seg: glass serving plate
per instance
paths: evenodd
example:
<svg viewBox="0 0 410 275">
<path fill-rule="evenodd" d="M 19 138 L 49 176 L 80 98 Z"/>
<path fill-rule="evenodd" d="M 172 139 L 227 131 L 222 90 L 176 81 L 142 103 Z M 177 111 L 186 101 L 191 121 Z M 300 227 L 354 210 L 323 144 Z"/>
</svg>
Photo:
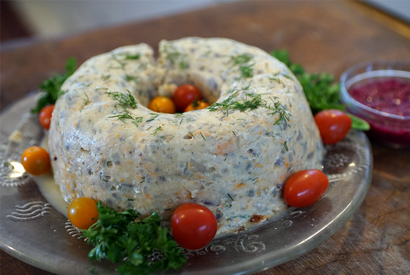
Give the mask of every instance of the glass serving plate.
<svg viewBox="0 0 410 275">
<path fill-rule="evenodd" d="M 324 170 L 330 181 L 329 187 L 324 197 L 311 207 L 297 209 L 291 208 L 280 218 L 274 219 L 250 230 L 215 239 L 203 249 L 196 251 L 186 251 L 187 263 L 177 271 L 171 270 L 157 274 L 251 274 L 285 262 L 295 258 L 318 246 L 345 224 L 361 204 L 370 186 L 372 166 L 372 155 L 368 139 L 362 132 L 351 131 L 343 141 L 331 146 L 326 146 L 327 152 L 324 162 Z M 97 262 L 88 260 L 87 255 L 91 247 L 79 238 L 80 234 L 63 215 L 56 211 L 41 194 L 34 181 L 19 169 L 19 161 L 22 151 L 29 146 L 38 144 L 43 134 L 36 117 L 24 113 L 32 108 L 35 101 L 34 93 L 7 108 L 1 115 L 0 138 L 0 248 L 9 254 L 33 266 L 58 274 L 116 274 L 115 270 L 116 266 L 107 261 Z M 22 135 L 15 131 L 18 142 L 8 142 L 7 138 L 17 128 Z M 151 261 L 161 256 L 153 253 Z"/>
</svg>

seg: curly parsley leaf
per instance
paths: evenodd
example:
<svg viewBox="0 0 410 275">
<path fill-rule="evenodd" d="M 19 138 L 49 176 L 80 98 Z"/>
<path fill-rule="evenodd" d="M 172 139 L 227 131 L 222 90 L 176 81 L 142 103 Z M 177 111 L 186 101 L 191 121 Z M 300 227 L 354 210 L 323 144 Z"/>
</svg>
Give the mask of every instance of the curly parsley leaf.
<svg viewBox="0 0 410 275">
<path fill-rule="evenodd" d="M 44 92 L 37 102 L 37 106 L 30 111 L 33 113 L 39 113 L 43 107 L 51 104 L 55 104 L 55 103 L 60 95 L 64 93 L 61 91 L 61 87 L 65 80 L 75 72 L 76 68 L 76 62 L 75 58 L 69 58 L 66 64 L 65 69 L 66 72 L 63 75 L 55 74 L 51 77 L 47 79 L 40 85 L 40 89 Z"/>
<path fill-rule="evenodd" d="M 97 206 L 99 214 L 99 218 L 97 222 L 87 230 L 83 231 L 83 238 L 88 238 L 86 243 L 92 243 L 94 247 L 89 254 L 89 259 L 100 261 L 105 258 L 115 263 L 123 263 L 116 269 L 120 275 L 137 274 L 149 274 L 161 269 L 165 271 L 171 268 L 178 269 L 186 260 L 185 256 L 182 251 L 170 235 L 167 229 L 160 226 L 161 219 L 159 215 L 155 212 L 150 216 L 140 221 L 135 221 L 140 214 L 133 210 L 129 210 L 122 212 L 117 212 L 103 206 L 101 202 L 97 202 Z M 150 263 L 148 257 L 154 252 L 160 252 L 163 256 L 160 260 Z"/>
<path fill-rule="evenodd" d="M 290 59 L 288 50 L 276 50 L 271 52 L 270 54 L 286 65 L 293 73 L 299 81 L 305 94 L 311 109 L 314 114 L 320 111 L 330 109 L 336 109 L 344 111 L 346 110 L 346 106 L 341 102 L 340 93 L 340 83 L 336 83 L 333 75 L 326 73 L 306 73 L 304 68 L 299 64 L 293 63 Z M 353 115 L 348 114 L 352 119 L 352 129 L 355 129 L 363 131 L 369 130 L 370 128 L 369 124 L 365 121 Z"/>
</svg>

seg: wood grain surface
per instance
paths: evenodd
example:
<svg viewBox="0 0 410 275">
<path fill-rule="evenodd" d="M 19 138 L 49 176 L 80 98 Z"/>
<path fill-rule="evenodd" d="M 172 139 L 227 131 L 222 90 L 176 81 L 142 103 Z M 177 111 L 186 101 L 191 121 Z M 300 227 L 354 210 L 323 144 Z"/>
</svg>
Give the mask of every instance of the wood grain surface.
<svg viewBox="0 0 410 275">
<path fill-rule="evenodd" d="M 49 41 L 30 41 L 1 45 L 1 60 L 0 109 L 4 108 L 38 87 L 39 83 L 54 72 L 61 72 L 68 57 L 75 56 L 80 63 L 93 56 L 127 44 L 147 43 L 156 49 L 160 39 L 176 39 L 188 36 L 215 37 L 227 37 L 267 50 L 287 48 L 293 61 L 300 63 L 310 72 L 330 72 L 339 77 L 342 72 L 356 63 L 378 59 L 410 59 L 410 26 L 402 23 L 357 2 L 325 1 L 247 1 L 226 4 L 180 15 L 94 31 Z M 410 274 L 410 150 L 397 150 L 384 147 L 372 141 L 374 160 L 373 180 L 368 194 L 360 208 L 346 224 L 330 238 L 318 247 L 294 260 L 258 273 L 258 275 L 283 274 Z M 50 274 L 22 262 L 0 251 L 0 274 Z"/>
</svg>

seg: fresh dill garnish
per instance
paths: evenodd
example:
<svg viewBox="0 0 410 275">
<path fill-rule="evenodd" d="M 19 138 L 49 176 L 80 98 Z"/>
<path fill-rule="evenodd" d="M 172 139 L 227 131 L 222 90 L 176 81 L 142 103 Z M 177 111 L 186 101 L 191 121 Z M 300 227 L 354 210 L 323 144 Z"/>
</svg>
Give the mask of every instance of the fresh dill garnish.
<svg viewBox="0 0 410 275">
<path fill-rule="evenodd" d="M 179 123 L 180 126 L 182 122 L 183 122 L 184 118 L 182 118 Z"/>
<path fill-rule="evenodd" d="M 233 63 L 233 65 L 238 65 L 246 63 L 247 63 L 254 57 L 250 54 L 246 53 L 245 54 L 241 54 L 236 56 L 232 56 L 231 59 L 231 60 Z"/>
<path fill-rule="evenodd" d="M 281 104 L 277 98 L 274 99 L 270 98 L 274 101 L 268 104 L 262 97 L 260 94 L 255 94 L 247 93 L 245 98 L 236 101 L 237 91 L 230 94 L 224 101 L 215 103 L 208 108 L 211 112 L 215 111 L 219 111 L 223 112 L 226 117 L 228 115 L 229 111 L 233 111 L 237 110 L 242 112 L 246 112 L 261 107 L 267 109 L 269 115 L 274 115 L 278 113 L 279 117 L 273 125 L 288 125 L 288 121 L 290 120 L 290 113 L 286 110 L 285 106 Z"/>
<path fill-rule="evenodd" d="M 236 134 L 233 130 L 232 132 L 236 137 Z"/>
<path fill-rule="evenodd" d="M 162 127 L 163 126 L 158 126 L 158 127 L 154 129 L 152 135 L 155 135 L 158 131 L 163 130 Z"/>
<path fill-rule="evenodd" d="M 234 201 L 234 200 L 230 194 L 228 192 L 227 194 L 232 201 Z"/>
<path fill-rule="evenodd" d="M 206 141 L 205 137 L 203 135 L 201 131 L 200 133 L 201 137 Z"/>
<path fill-rule="evenodd" d="M 188 132 L 194 139 L 195 137 L 191 132 Z"/>
<path fill-rule="evenodd" d="M 143 117 L 134 117 L 130 114 L 128 113 L 124 113 L 122 114 L 121 114 L 113 116 L 109 116 L 108 118 L 117 118 L 124 123 L 126 123 L 125 119 L 126 120 L 132 120 L 131 122 L 138 127 L 139 127 L 138 123 L 141 123 L 143 119 Z"/>
<path fill-rule="evenodd" d="M 166 45 L 163 50 L 163 52 L 168 58 L 172 65 L 178 65 L 180 69 L 185 69 L 189 68 L 189 64 L 188 62 L 187 55 L 179 52 L 173 47 Z"/>
<path fill-rule="evenodd" d="M 120 66 L 119 68 L 123 70 L 125 70 L 125 63 L 123 61 L 119 60 L 115 54 L 113 54 L 111 55 L 113 60 L 117 62 Z"/>
<path fill-rule="evenodd" d="M 65 93 L 60 89 L 65 80 L 75 72 L 76 68 L 76 62 L 75 58 L 69 58 L 65 66 L 65 74 L 61 75 L 55 74 L 51 77 L 47 79 L 41 84 L 40 83 L 40 88 L 43 93 L 37 102 L 36 107 L 31 110 L 31 113 L 39 113 L 42 108 L 48 105 L 55 104 L 58 98 Z"/>
<path fill-rule="evenodd" d="M 105 81 L 109 80 L 111 76 L 109 73 L 108 75 L 104 75 L 102 76 L 102 80 Z"/>
<path fill-rule="evenodd" d="M 106 92 L 107 95 L 111 97 L 115 100 L 119 102 L 120 106 L 123 107 L 124 111 L 126 111 L 126 109 L 128 106 L 134 108 L 134 109 L 137 108 L 137 103 L 135 99 L 132 95 L 130 91 L 127 90 L 128 94 L 126 94 L 118 92 Z"/>
<path fill-rule="evenodd" d="M 284 142 L 284 148 L 287 150 L 285 151 L 289 151 L 287 143 L 287 141 Z"/>
<path fill-rule="evenodd" d="M 87 97 L 83 99 L 84 104 L 83 102 L 83 109 L 89 102 L 90 104 L 90 101 L 88 96 L 85 92 L 84 95 Z"/>
<path fill-rule="evenodd" d="M 133 54 L 135 55 L 126 54 L 126 55 L 125 59 L 128 60 L 136 60 L 140 58 L 140 54 Z"/>
<path fill-rule="evenodd" d="M 253 76 L 253 65 L 255 64 L 252 64 L 248 65 L 240 65 L 239 69 L 242 73 L 242 75 L 244 78 L 248 78 Z"/>
<path fill-rule="evenodd" d="M 149 114 L 153 116 L 149 119 L 147 120 L 146 121 L 146 122 L 150 122 L 156 119 L 159 115 L 160 114 L 151 113 Z"/>
<path fill-rule="evenodd" d="M 100 200 L 97 204 L 97 209 L 99 214 L 98 221 L 87 230 L 83 231 L 82 238 L 86 239 L 89 244 L 91 243 L 94 247 L 88 254 L 89 260 L 96 260 L 100 261 L 106 258 L 112 262 L 122 264 L 117 268 L 117 272 L 121 275 L 132 274 L 138 274 L 147 275 L 155 272 L 160 269 L 164 271 L 171 269 L 178 270 L 186 260 L 185 255 L 170 235 L 166 227 L 161 227 L 161 217 L 155 212 L 150 216 L 140 221 L 135 221 L 140 214 L 132 209 L 122 212 L 117 212 L 103 206 Z M 154 251 L 158 251 L 162 256 L 152 263 L 149 257 Z"/>
<path fill-rule="evenodd" d="M 177 118 L 183 115 L 183 113 L 176 113 L 173 115 Z"/>
<path fill-rule="evenodd" d="M 299 64 L 293 63 L 290 59 L 288 50 L 277 50 L 271 52 L 271 55 L 275 57 L 289 67 L 289 68 L 299 81 L 302 87 L 313 114 L 315 114 L 320 111 L 330 109 L 338 109 L 344 111 L 346 110 L 346 106 L 341 101 L 339 92 L 340 90 L 340 83 L 335 83 L 333 75 L 326 73 L 307 73 L 303 67 Z M 369 130 L 370 128 L 369 124 L 365 121 L 353 115 L 349 115 L 352 119 L 352 129 L 362 130 Z"/>
<path fill-rule="evenodd" d="M 140 78 L 141 77 L 137 76 L 125 75 L 126 79 L 126 81 L 134 81 L 138 83 Z"/>
<path fill-rule="evenodd" d="M 128 113 L 123 113 L 123 114 L 112 116 L 107 117 L 110 118 L 117 118 L 123 122 L 126 123 L 125 119 L 129 119 L 133 120 L 134 118 Z"/>
<path fill-rule="evenodd" d="M 143 117 L 135 117 L 132 122 L 134 124 L 138 127 L 139 127 L 138 123 L 141 123 L 143 121 Z"/>
<path fill-rule="evenodd" d="M 255 64 L 247 64 L 248 62 L 252 60 L 253 56 L 250 54 L 246 53 L 244 54 L 243 54 L 231 57 L 231 62 L 234 64 L 231 66 L 237 66 L 238 64 L 240 70 L 242 74 L 242 77 L 247 78 L 252 77 L 253 75 L 253 65 Z"/>
</svg>

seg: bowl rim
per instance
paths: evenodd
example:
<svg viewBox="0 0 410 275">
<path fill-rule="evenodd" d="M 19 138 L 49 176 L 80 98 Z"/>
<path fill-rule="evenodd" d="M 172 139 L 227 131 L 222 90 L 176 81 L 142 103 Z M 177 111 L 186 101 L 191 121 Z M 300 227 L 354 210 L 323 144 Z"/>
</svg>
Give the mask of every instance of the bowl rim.
<svg viewBox="0 0 410 275">
<path fill-rule="evenodd" d="M 353 71 L 359 68 L 365 68 L 374 65 L 383 65 L 383 64 L 387 65 L 391 64 L 392 65 L 399 63 L 408 64 L 410 68 L 410 60 L 377 60 L 373 61 L 362 62 L 354 65 L 343 72 L 340 78 L 340 91 L 342 99 L 347 100 L 346 104 L 348 105 L 351 104 L 365 110 L 366 111 L 375 115 L 386 117 L 391 119 L 395 119 L 405 121 L 410 120 L 410 116 L 403 116 L 389 113 L 376 110 L 363 104 L 359 102 L 351 96 L 346 88 L 346 80 L 348 75 Z M 368 70 L 371 71 L 402 71 L 404 70 L 388 69 L 378 69 L 374 70 Z M 408 71 L 410 74 L 410 70 Z"/>
</svg>

